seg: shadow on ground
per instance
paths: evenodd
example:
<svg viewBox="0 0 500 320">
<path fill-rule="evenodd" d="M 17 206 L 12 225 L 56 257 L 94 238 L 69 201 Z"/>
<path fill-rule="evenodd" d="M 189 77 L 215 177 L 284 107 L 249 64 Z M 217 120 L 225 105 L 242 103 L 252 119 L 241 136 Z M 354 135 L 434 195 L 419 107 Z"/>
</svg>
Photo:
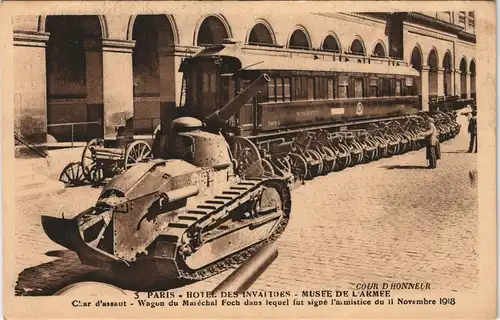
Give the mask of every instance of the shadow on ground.
<svg viewBox="0 0 500 320">
<path fill-rule="evenodd" d="M 394 165 L 390 166 L 384 166 L 380 167 L 388 170 L 401 169 L 430 169 L 426 166 L 422 166 L 410 165 Z"/>
<path fill-rule="evenodd" d="M 456 150 L 452 151 L 441 151 L 441 153 L 457 154 L 465 153 L 469 153 L 468 152 L 467 150 Z"/>
<path fill-rule="evenodd" d="M 56 257 L 56 260 L 36 266 L 24 269 L 18 276 L 15 289 L 15 296 L 48 296 L 53 295 L 65 287 L 78 282 L 91 281 L 111 284 L 125 290 L 140 291 L 163 291 L 178 288 L 193 283 L 193 281 L 179 280 L 148 279 L 148 272 L 138 270 L 126 275 L 108 270 L 104 270 L 82 264 L 76 254 L 68 250 L 53 250 L 46 253 L 47 256 Z"/>
</svg>

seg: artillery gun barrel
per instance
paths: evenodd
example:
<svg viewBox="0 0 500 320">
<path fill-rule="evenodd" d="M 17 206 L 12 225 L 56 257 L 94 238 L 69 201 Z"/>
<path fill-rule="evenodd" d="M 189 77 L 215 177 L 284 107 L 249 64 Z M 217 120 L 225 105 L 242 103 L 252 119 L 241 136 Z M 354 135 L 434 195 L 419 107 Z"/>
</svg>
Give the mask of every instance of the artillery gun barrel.
<svg viewBox="0 0 500 320">
<path fill-rule="evenodd" d="M 271 80 L 267 74 L 263 74 L 258 78 L 246 88 L 237 95 L 230 101 L 224 106 L 220 109 L 211 114 L 206 118 L 205 123 L 210 126 L 215 126 L 220 127 L 236 113 L 240 108 L 244 106 L 246 102 L 260 90 L 265 84 Z"/>
<path fill-rule="evenodd" d="M 247 290 L 269 266 L 278 256 L 278 252 L 275 243 L 271 243 L 263 246 L 241 265 L 219 285 L 213 290 L 213 293 L 224 292 L 222 291 L 242 293 Z"/>
</svg>

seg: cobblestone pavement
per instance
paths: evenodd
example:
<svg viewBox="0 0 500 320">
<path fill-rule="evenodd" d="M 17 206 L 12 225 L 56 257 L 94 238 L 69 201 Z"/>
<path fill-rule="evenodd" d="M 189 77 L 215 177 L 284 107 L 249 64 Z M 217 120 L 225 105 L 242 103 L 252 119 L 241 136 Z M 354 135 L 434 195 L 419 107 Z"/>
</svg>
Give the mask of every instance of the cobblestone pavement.
<svg viewBox="0 0 500 320">
<path fill-rule="evenodd" d="M 358 282 L 406 281 L 429 282 L 433 289 L 451 290 L 466 293 L 476 292 L 478 285 L 476 238 L 478 223 L 477 190 L 470 180 L 468 171 L 476 169 L 477 155 L 466 153 L 468 140 L 464 124 L 460 136 L 441 145 L 442 157 L 436 170 L 426 169 L 425 151 L 423 150 L 358 166 L 317 178 L 294 190 L 292 196 L 292 217 L 285 232 L 278 241 L 279 256 L 251 288 L 258 290 L 295 290 L 327 288 L 348 288 Z M 80 264 L 76 255 L 51 242 L 41 230 L 40 217 L 43 213 L 58 216 L 64 213 L 79 213 L 94 203 L 100 190 L 87 187 L 69 189 L 63 194 L 44 200 L 18 203 L 16 222 L 18 284 L 15 288 L 19 294 L 50 294 L 71 283 L 88 279 L 96 275 L 95 269 Z M 209 279 L 172 290 L 211 290 L 228 275 L 230 271 Z"/>
</svg>

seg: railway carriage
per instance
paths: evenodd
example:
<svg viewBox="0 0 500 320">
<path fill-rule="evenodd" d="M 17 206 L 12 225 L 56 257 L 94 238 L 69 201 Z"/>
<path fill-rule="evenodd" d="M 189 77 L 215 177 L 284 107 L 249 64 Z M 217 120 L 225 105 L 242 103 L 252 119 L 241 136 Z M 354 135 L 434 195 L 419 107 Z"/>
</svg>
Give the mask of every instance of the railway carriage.
<svg viewBox="0 0 500 320">
<path fill-rule="evenodd" d="M 230 122 L 230 126 L 244 136 L 256 136 L 288 130 L 313 127 L 352 121 L 414 114 L 421 110 L 418 93 L 419 73 L 411 67 L 396 65 L 403 62 L 377 60 L 369 63 L 359 63 L 345 60 L 350 58 L 338 56 L 335 61 L 319 59 L 312 54 L 308 57 L 296 57 L 285 54 L 272 56 L 252 53 L 236 44 L 230 43 L 205 49 L 194 57 L 184 60 L 180 70 L 184 73 L 186 88 L 185 110 L 191 115 L 202 118 L 230 100 L 242 89 L 263 73 L 269 75 L 270 81 Z"/>
<path fill-rule="evenodd" d="M 195 117 L 202 120 L 230 101 L 256 79 L 264 75 L 268 81 L 259 91 L 248 99 L 245 104 L 226 124 L 225 133 L 230 132 L 229 143 L 242 171 L 259 161 L 270 174 L 289 175 L 301 180 L 354 165 L 410 151 L 422 146 L 418 132 L 424 131 L 422 118 L 418 115 L 422 110 L 418 87 L 420 80 L 419 72 L 400 61 L 388 59 L 373 59 L 360 56 L 333 54 L 327 58 L 314 53 L 292 53 L 276 50 L 262 54 L 257 50 L 225 40 L 221 45 L 210 46 L 183 61 L 179 71 L 183 73 L 182 106 L 174 117 L 183 116 Z"/>
</svg>

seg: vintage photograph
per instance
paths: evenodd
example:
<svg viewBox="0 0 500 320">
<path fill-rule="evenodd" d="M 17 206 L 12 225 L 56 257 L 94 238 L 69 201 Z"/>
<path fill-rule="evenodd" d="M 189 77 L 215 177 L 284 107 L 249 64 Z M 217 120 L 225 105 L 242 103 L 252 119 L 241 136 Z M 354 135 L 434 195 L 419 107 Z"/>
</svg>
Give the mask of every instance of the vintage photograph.
<svg viewBox="0 0 500 320">
<path fill-rule="evenodd" d="M 470 303 L 463 296 L 479 297 L 485 289 L 480 278 L 485 271 L 496 282 L 495 269 L 482 269 L 479 163 L 495 152 L 494 84 L 481 87 L 481 60 L 490 40 L 494 70 L 494 21 L 481 21 L 481 11 L 464 5 L 454 11 L 348 10 L 309 7 L 281 12 L 277 2 L 264 4 L 275 9 L 250 10 L 196 2 L 180 5 L 162 2 L 150 10 L 107 10 L 103 15 L 86 12 L 23 13 L 18 10 L 10 18 L 11 29 L 3 40 L 11 50 L 8 79 L 11 83 L 12 121 L 8 130 L 14 137 L 1 145 L 12 152 L 12 161 L 4 160 L 4 173 L 12 174 L 11 205 L 2 212 L 12 220 L 12 283 L 6 283 L 19 303 L 28 297 L 48 297 L 74 312 L 96 312 L 101 306 L 124 315 L 152 311 L 169 313 L 189 306 L 202 313 L 205 308 L 236 315 L 242 307 L 257 312 L 261 306 L 293 315 L 307 314 L 307 309 L 328 314 L 331 310 L 372 308 L 415 308 L 421 312 L 464 310 Z M 484 316 L 496 317 L 496 297 L 481 295 L 488 304 Z M 483 170 L 494 181 L 494 158 L 488 158 Z M 108 293 L 121 299 L 95 298 Z M 478 149 L 478 139 L 491 138 Z"/>
</svg>

